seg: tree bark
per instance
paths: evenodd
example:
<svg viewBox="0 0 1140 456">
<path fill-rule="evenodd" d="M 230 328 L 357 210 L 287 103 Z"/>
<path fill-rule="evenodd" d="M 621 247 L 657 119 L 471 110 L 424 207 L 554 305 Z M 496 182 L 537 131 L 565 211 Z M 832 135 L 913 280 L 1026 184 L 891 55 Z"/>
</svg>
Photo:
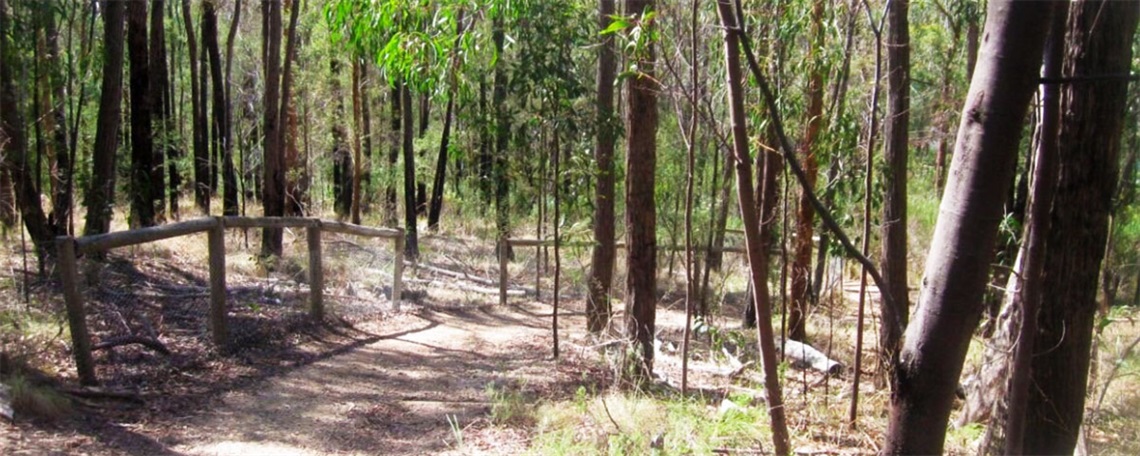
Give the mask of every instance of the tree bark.
<svg viewBox="0 0 1140 456">
<path fill-rule="evenodd" d="M 104 4 L 104 46 L 103 77 L 93 150 L 92 178 L 86 196 L 87 213 L 84 231 L 85 235 L 99 234 L 109 232 L 114 203 L 115 169 L 121 113 L 122 84 L 124 57 L 125 2 L 106 0 Z"/>
<path fill-rule="evenodd" d="M 147 44 L 147 2 L 127 2 L 127 36 L 128 56 L 130 63 L 130 87 L 131 191 L 131 226 L 136 228 L 155 225 L 155 219 L 152 182 L 153 162 L 153 143 L 151 119 L 151 94 Z"/>
<path fill-rule="evenodd" d="M 353 120 L 353 167 L 351 177 L 352 193 L 350 208 L 350 218 L 353 224 L 360 224 L 361 200 L 362 155 L 361 132 L 363 128 L 362 111 L 365 100 L 362 96 L 362 58 L 358 56 L 351 56 L 352 70 L 351 85 Z"/>
<path fill-rule="evenodd" d="M 190 65 L 192 120 L 194 187 L 195 203 L 201 212 L 208 214 L 210 205 L 209 184 L 209 154 L 207 140 L 208 134 L 206 116 L 206 108 L 202 94 L 205 89 L 202 85 L 200 76 L 204 70 L 199 67 L 198 57 L 199 53 L 193 27 L 192 10 L 190 0 L 182 0 L 182 7 L 183 21 L 186 29 L 188 50 L 188 58 Z"/>
<path fill-rule="evenodd" d="M 212 123 L 215 144 L 220 145 L 222 161 L 223 215 L 233 216 L 238 214 L 237 186 L 232 154 L 232 145 L 228 143 L 232 136 L 226 113 L 228 109 L 218 34 L 219 33 L 216 0 L 207 0 L 203 2 L 202 33 L 203 44 L 208 57 L 209 74 L 212 86 Z"/>
<path fill-rule="evenodd" d="M 597 130 L 594 154 L 595 189 L 593 223 L 594 246 L 592 247 L 588 297 L 587 302 L 587 330 L 592 333 L 599 333 L 608 326 L 612 315 L 610 297 L 616 253 L 615 238 L 615 215 L 614 202 L 615 194 L 614 157 L 615 138 L 614 97 L 614 82 L 617 66 L 613 35 L 604 35 L 599 49 L 596 87 L 597 93 L 595 119 Z M 612 22 L 611 16 L 616 12 L 614 0 L 598 0 L 598 14 L 599 28 L 603 30 Z"/>
<path fill-rule="evenodd" d="M 978 63 L 978 68 L 965 103 L 950 173 L 926 266 L 919 308 L 907 330 L 899 363 L 895 366 L 888 431 L 884 448 L 884 454 L 936 454 L 942 452 L 949 414 L 970 339 L 981 315 L 989 262 L 993 260 L 997 226 L 1002 217 L 1002 195 L 1014 172 L 1023 121 L 1033 91 L 1053 4 L 997 0 L 989 2 L 985 40 Z"/>
<path fill-rule="evenodd" d="M 404 83 L 401 92 L 402 112 L 409 115 L 404 123 L 403 138 L 404 174 L 405 234 L 406 238 L 404 256 L 414 261 L 419 255 L 416 212 L 415 157 L 413 146 L 415 123 L 410 115 L 412 111 L 412 97 L 410 87 Z"/>
<path fill-rule="evenodd" d="M 448 77 L 448 89 L 447 100 L 436 168 L 432 189 L 428 214 L 428 227 L 432 230 L 438 229 L 439 220 L 441 215 L 446 171 L 452 126 L 452 119 L 454 112 L 454 104 L 458 89 L 459 50 L 464 31 L 463 19 L 464 15 L 461 10 L 457 19 L 455 47 L 452 56 L 450 73 Z"/>
<path fill-rule="evenodd" d="M 810 285 L 812 241 L 815 211 L 807 194 L 813 191 L 818 173 L 818 165 L 814 147 L 821 128 L 823 101 L 823 77 L 825 69 L 821 61 L 824 41 L 823 19 L 825 6 L 823 0 L 814 0 L 811 17 L 811 41 L 808 58 L 812 68 L 808 83 L 808 96 L 806 116 L 806 131 L 799 150 L 807 178 L 807 186 L 801 189 L 798 212 L 796 219 L 796 234 L 791 272 L 791 303 L 788 314 L 788 339 L 807 342 L 806 319 L 810 304 Z"/>
<path fill-rule="evenodd" d="M 778 455 L 790 455 L 790 445 L 779 378 L 774 329 L 772 325 L 771 306 L 767 281 L 768 269 L 767 247 L 761 232 L 761 225 L 766 222 L 756 211 L 756 204 L 752 187 L 752 159 L 749 153 L 744 104 L 743 81 L 740 60 L 740 47 L 738 34 L 742 32 L 737 18 L 728 0 L 717 0 L 718 14 L 724 30 L 726 64 L 733 138 L 738 200 L 744 227 L 746 248 L 750 269 L 749 275 L 757 317 L 757 333 L 763 363 L 768 409 L 771 420 L 774 452 Z M 765 193 L 774 192 L 776 160 L 765 159 L 765 176 L 762 180 Z M 761 214 L 774 208 L 776 201 L 765 196 L 761 202 Z"/>
<path fill-rule="evenodd" d="M 891 296 L 890 300 L 880 300 L 880 317 L 879 334 L 880 366 L 883 372 L 888 372 L 896 360 L 903 330 L 908 320 L 909 306 L 907 271 L 907 172 L 910 108 L 910 43 L 908 13 L 909 0 L 894 0 L 889 4 L 887 26 L 887 68 L 888 102 L 884 139 L 884 158 L 886 165 L 882 178 L 885 189 L 882 209 L 881 228 L 882 257 L 881 262 L 882 273 Z"/>
<path fill-rule="evenodd" d="M 281 132 L 279 104 L 282 98 L 281 81 L 281 41 L 282 31 L 281 2 L 272 0 L 262 0 L 265 68 L 266 79 L 265 86 L 263 121 L 263 155 L 263 208 L 265 216 L 282 216 L 284 212 L 284 173 L 281 152 Z M 261 256 L 281 256 L 282 250 L 282 229 L 264 228 L 262 235 Z"/>
<path fill-rule="evenodd" d="M 627 250 L 626 311 L 626 334 L 636 345 L 639 352 L 632 365 L 644 379 L 649 379 L 653 371 L 656 305 L 656 282 L 657 262 L 655 180 L 658 117 L 657 94 L 659 88 L 656 82 L 654 70 L 656 58 L 653 44 L 649 42 L 635 57 L 639 74 L 628 79 L 626 123 L 626 193 L 625 197 Z M 625 0 L 625 14 L 636 17 L 645 33 L 655 26 L 643 16 L 646 11 L 655 9 L 654 0 Z"/>
<path fill-rule="evenodd" d="M 1125 79 L 1089 83 L 1072 83 L 1062 87 L 1062 111 L 1058 183 L 1047 240 L 1041 305 L 1033 355 L 1023 451 L 1027 454 L 1072 454 L 1083 416 L 1096 305 L 1097 282 L 1106 241 L 1111 202 L 1116 186 L 1118 158 L 1128 84 Z M 1135 2 L 1100 1 L 1079 1 L 1071 4 L 1066 42 L 1066 56 L 1061 75 L 1072 76 L 1128 73 L 1130 67 L 1132 39 L 1136 28 L 1139 4 Z"/>
<path fill-rule="evenodd" d="M 232 95 L 232 65 L 235 43 L 241 17 L 242 7 L 242 0 L 236 0 L 234 4 L 234 11 L 227 38 L 225 62 L 224 88 L 225 110 L 224 114 L 226 127 L 224 131 L 225 135 L 223 141 L 226 146 L 223 167 L 223 182 L 226 188 L 223 198 L 224 212 L 229 213 L 225 206 L 229 204 L 229 198 L 233 198 L 233 210 L 235 215 L 241 211 L 238 205 L 239 191 L 243 185 L 240 181 L 244 176 L 239 177 L 234 164 L 234 149 L 241 143 L 235 138 L 234 131 L 235 125 L 233 111 L 234 101 Z M 233 196 L 229 194 L 231 184 L 234 192 Z M 239 161 L 241 156 L 239 149 Z"/>
<path fill-rule="evenodd" d="M 174 127 L 172 111 L 172 101 L 168 94 L 170 84 L 167 78 L 168 64 L 167 66 L 164 13 L 165 4 L 164 0 L 155 0 L 151 3 L 149 55 L 152 117 L 154 121 L 154 137 L 158 140 L 154 145 L 151 173 L 151 192 L 149 196 L 155 208 L 156 221 L 161 222 L 166 216 L 165 180 L 166 156 L 172 155 Z"/>
<path fill-rule="evenodd" d="M 60 29 L 55 20 L 53 14 L 47 14 L 45 29 L 48 52 L 48 65 L 54 75 L 50 78 L 52 103 L 50 117 L 52 128 L 50 128 L 55 151 L 52 163 L 51 178 L 53 183 L 51 196 L 52 210 L 49 216 L 49 224 L 55 232 L 69 234 L 71 230 L 70 222 L 73 204 L 72 185 L 72 172 L 73 164 L 70 154 L 70 145 L 67 130 L 66 99 L 69 82 L 63 78 L 66 71 L 61 62 L 61 50 L 59 41 Z"/>
<path fill-rule="evenodd" d="M 396 180 L 396 167 L 401 149 L 402 139 L 402 120 L 403 116 L 401 83 L 393 83 L 390 89 L 389 98 L 390 105 L 389 136 L 389 151 L 387 157 L 387 169 L 385 183 L 385 218 L 389 224 L 397 225 L 397 193 L 395 184 Z"/>
</svg>

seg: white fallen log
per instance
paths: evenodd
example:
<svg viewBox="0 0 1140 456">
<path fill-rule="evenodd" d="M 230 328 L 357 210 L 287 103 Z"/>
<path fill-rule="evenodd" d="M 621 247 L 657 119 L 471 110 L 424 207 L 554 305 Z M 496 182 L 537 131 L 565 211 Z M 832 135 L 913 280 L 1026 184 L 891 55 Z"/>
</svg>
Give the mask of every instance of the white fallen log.
<svg viewBox="0 0 1140 456">
<path fill-rule="evenodd" d="M 787 340 L 784 346 L 784 356 L 791 361 L 792 367 L 803 368 L 809 368 L 830 375 L 841 375 L 845 370 L 845 366 L 837 361 L 830 359 L 823 353 L 807 344 L 792 340 Z"/>
</svg>

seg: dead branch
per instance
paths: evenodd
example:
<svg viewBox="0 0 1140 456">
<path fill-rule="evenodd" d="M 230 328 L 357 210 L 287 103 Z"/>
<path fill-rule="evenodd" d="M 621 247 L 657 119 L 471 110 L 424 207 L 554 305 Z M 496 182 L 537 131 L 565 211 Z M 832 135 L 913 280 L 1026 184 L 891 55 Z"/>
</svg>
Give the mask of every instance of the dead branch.
<svg viewBox="0 0 1140 456">
<path fill-rule="evenodd" d="M 92 346 L 92 351 L 112 348 L 124 345 L 136 344 L 141 345 L 154 351 L 167 356 L 171 355 L 170 351 L 166 346 L 156 339 L 135 335 L 128 335 L 109 338 Z"/>
</svg>

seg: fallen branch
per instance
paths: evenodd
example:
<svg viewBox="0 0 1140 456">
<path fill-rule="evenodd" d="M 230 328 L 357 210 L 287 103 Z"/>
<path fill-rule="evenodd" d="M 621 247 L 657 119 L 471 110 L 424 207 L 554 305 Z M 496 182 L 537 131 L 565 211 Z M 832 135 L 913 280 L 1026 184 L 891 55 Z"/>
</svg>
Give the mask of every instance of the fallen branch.
<svg viewBox="0 0 1140 456">
<path fill-rule="evenodd" d="M 137 392 L 118 390 L 109 390 L 97 387 L 81 387 L 83 388 L 65 389 L 62 392 L 66 394 L 85 399 L 109 399 L 125 401 L 141 404 L 144 402 Z"/>
<path fill-rule="evenodd" d="M 92 346 L 92 351 L 112 348 L 124 345 L 136 344 L 141 345 L 161 354 L 169 356 L 171 352 L 166 346 L 156 339 L 135 335 L 122 336 L 109 338 Z"/>
<path fill-rule="evenodd" d="M 475 276 L 462 272 L 453 271 L 437 267 L 424 263 L 420 263 L 418 267 L 435 273 L 461 279 L 468 280 L 485 285 L 495 287 L 499 286 L 498 281 Z"/>
<path fill-rule="evenodd" d="M 784 351 L 784 356 L 792 361 L 793 366 L 801 368 L 809 368 L 830 375 L 840 375 L 845 371 L 845 366 L 837 361 L 830 359 L 823 353 L 811 346 L 794 340 L 789 340 L 785 342 Z"/>
</svg>

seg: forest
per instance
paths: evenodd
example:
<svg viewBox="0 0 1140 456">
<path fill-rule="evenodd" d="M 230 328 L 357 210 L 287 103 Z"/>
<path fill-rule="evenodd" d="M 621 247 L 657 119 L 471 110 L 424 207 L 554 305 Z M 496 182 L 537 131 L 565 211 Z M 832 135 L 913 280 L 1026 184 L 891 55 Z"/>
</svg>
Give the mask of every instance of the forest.
<svg viewBox="0 0 1140 456">
<path fill-rule="evenodd" d="M 1140 454 L 1140 96 L 1138 2 L 1105 0 L 0 0 L 0 429 L 0 454 L 195 454 Z"/>
</svg>

